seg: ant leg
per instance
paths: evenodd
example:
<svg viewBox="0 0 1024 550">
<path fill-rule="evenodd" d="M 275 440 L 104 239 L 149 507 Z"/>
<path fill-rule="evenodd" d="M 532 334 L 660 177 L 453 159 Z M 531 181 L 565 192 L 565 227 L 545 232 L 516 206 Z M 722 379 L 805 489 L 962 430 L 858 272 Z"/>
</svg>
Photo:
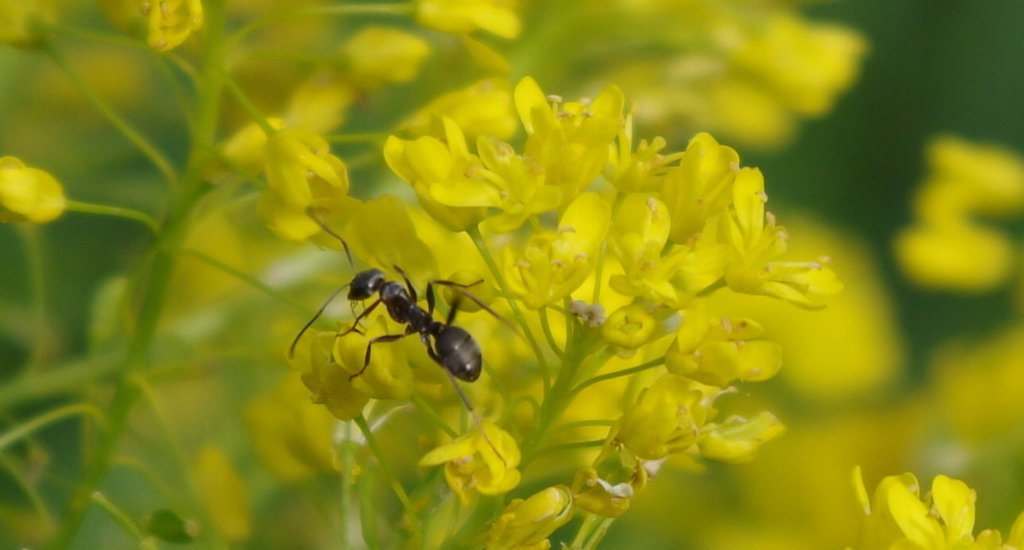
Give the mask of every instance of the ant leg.
<svg viewBox="0 0 1024 550">
<path fill-rule="evenodd" d="M 495 453 L 504 465 L 508 466 L 503 456 L 490 439 L 484 429 L 481 418 L 474 408 L 455 377 L 444 365 L 431 346 L 428 338 L 426 334 L 420 333 L 420 337 L 427 348 L 428 355 L 444 370 L 452 384 L 471 416 L 477 429 L 489 446 Z"/>
<path fill-rule="evenodd" d="M 403 279 L 405 283 L 412 302 L 414 303 L 418 301 L 418 297 L 415 288 L 410 281 L 405 272 L 401 268 L 396 265 L 391 266 L 400 274 Z"/>
<path fill-rule="evenodd" d="M 432 303 L 432 285 L 440 285 L 452 287 L 459 289 L 459 294 L 471 300 L 498 320 L 513 330 L 518 333 L 518 329 L 509 321 L 496 312 L 476 296 L 466 290 L 466 289 L 484 282 L 482 280 L 467 284 L 459 283 L 447 280 L 435 280 L 429 282 L 427 287 L 428 297 L 428 305 Z M 450 311 L 447 324 L 451 324 L 455 316 Z M 458 299 L 453 303 L 452 312 L 457 308 Z"/>
<path fill-rule="evenodd" d="M 349 381 L 363 374 L 370 364 L 372 345 L 376 343 L 396 341 L 413 333 L 408 333 L 396 334 L 388 334 L 376 337 L 370 340 L 367 345 L 365 354 L 363 367 L 357 372 L 349 376 Z"/>
<path fill-rule="evenodd" d="M 326 233 L 338 240 L 342 244 L 349 263 L 350 267 L 354 267 L 354 263 L 352 257 L 349 247 L 346 241 L 332 229 L 322 220 L 318 216 L 314 215 L 314 209 L 310 206 L 306 211 L 307 215 Z"/>
<path fill-rule="evenodd" d="M 353 321 L 352 327 L 351 327 L 345 331 L 338 334 L 339 337 L 343 336 L 351 332 L 357 332 L 358 322 L 363 319 L 371 313 L 382 301 L 378 299 L 372 304 L 361 312 Z"/>
<path fill-rule="evenodd" d="M 350 285 L 349 283 L 339 288 L 332 293 L 327 300 L 318 310 L 315 314 L 302 328 L 293 340 L 289 348 L 288 357 L 293 358 L 295 347 L 302 336 L 311 326 L 324 312 L 330 303 L 339 293 Z"/>
</svg>

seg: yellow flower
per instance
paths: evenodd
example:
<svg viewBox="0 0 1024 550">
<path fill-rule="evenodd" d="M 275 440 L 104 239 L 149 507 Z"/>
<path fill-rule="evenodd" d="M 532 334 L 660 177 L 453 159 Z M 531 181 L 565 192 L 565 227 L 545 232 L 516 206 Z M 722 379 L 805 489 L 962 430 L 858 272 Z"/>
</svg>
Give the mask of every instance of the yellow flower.
<svg viewBox="0 0 1024 550">
<path fill-rule="evenodd" d="M 341 49 L 342 58 L 347 62 L 346 71 L 349 78 L 360 88 L 371 90 L 390 82 L 398 83 L 410 81 L 416 74 L 422 61 L 430 52 L 428 44 L 417 36 L 397 29 L 373 26 L 369 26 L 360 30 L 345 42 Z"/>
<path fill-rule="evenodd" d="M 702 457 L 731 464 L 746 463 L 752 460 L 757 450 L 764 444 L 781 435 L 785 431 L 785 427 L 772 413 L 765 411 L 750 420 L 737 416 L 732 416 L 724 422 L 706 425 L 698 444 Z"/>
<path fill-rule="evenodd" d="M 493 78 L 479 81 L 465 88 L 441 95 L 423 107 L 402 124 L 401 128 L 416 136 L 429 135 L 442 138 L 446 133 L 441 121 L 446 117 L 454 121 L 470 141 L 482 135 L 504 140 L 511 138 L 518 128 L 518 121 L 513 108 L 511 88 L 507 80 Z"/>
<path fill-rule="evenodd" d="M 860 532 L 857 550 L 889 550 L 896 549 L 921 550 L 1008 550 L 1021 547 L 1024 537 L 1024 514 L 1019 515 L 1004 546 L 1000 532 L 986 529 L 974 537 L 976 493 L 962 481 L 939 475 L 933 479 L 930 492 L 922 498 L 920 484 L 913 474 L 907 473 L 897 476 L 888 476 L 880 481 L 871 499 L 864 485 L 860 469 L 856 467 L 853 473 L 854 487 L 865 515 Z"/>
<path fill-rule="evenodd" d="M 51 0 L 0 0 L 0 43 L 21 47 L 29 47 L 35 45 L 39 38 L 34 22 L 52 21 L 55 15 Z"/>
<path fill-rule="evenodd" d="M 415 21 L 422 26 L 453 34 L 467 34 L 479 29 L 506 38 L 514 38 L 520 33 L 521 23 L 513 0 L 415 0 Z"/>
<path fill-rule="evenodd" d="M 487 537 L 486 550 L 546 550 L 551 547 L 548 538 L 554 530 L 568 522 L 572 518 L 573 502 L 572 495 L 568 487 L 559 485 L 547 488 L 524 499 L 513 499 L 492 525 Z"/>
<path fill-rule="evenodd" d="M 513 436 L 486 420 L 480 430 L 470 432 L 445 445 L 435 448 L 422 457 L 419 463 L 423 466 L 445 465 L 445 476 L 449 486 L 464 502 L 468 501 L 471 493 L 475 491 L 486 495 L 497 495 L 506 493 L 518 485 L 522 475 L 516 468 L 521 458 L 519 449 Z"/>
<path fill-rule="evenodd" d="M 401 346 L 393 342 L 385 342 L 374 345 L 370 348 L 371 362 L 366 364 L 366 355 L 370 339 L 386 334 L 402 334 L 403 330 L 394 328 L 389 330 L 385 312 L 379 311 L 371 320 L 362 322 L 361 332 L 350 332 L 335 339 L 333 352 L 335 373 L 335 381 L 343 387 L 346 383 L 360 393 L 379 399 L 404 399 L 409 397 L 413 390 L 413 373 L 408 360 L 404 354 Z M 342 324 L 338 333 L 346 333 L 348 326 Z"/>
<path fill-rule="evenodd" d="M 147 41 L 150 47 L 158 51 L 169 51 L 184 43 L 193 31 L 197 30 L 202 26 L 203 18 L 203 12 L 200 0 L 144 0 L 142 6 L 143 13 L 147 16 L 148 34 Z"/>
<path fill-rule="evenodd" d="M 764 381 L 775 376 L 782 364 L 782 349 L 777 343 L 758 339 L 764 331 L 759 324 L 749 319 L 711 318 L 704 302 L 697 302 L 686 310 L 675 340 L 665 355 L 666 366 L 670 372 L 694 379 L 702 383 L 723 386 L 738 380 L 745 381 Z"/>
<path fill-rule="evenodd" d="M 685 245 L 674 247 L 665 252 L 671 225 L 671 221 L 666 205 L 655 196 L 644 194 L 628 194 L 622 201 L 616 214 L 610 241 L 611 248 L 622 263 L 624 274 L 611 276 L 610 287 L 623 294 L 644 297 L 674 308 L 683 307 L 691 297 L 721 278 L 724 259 L 724 249 L 709 240 L 696 237 Z"/>
<path fill-rule="evenodd" d="M 591 467 L 582 468 L 575 473 L 572 489 L 576 506 L 591 513 L 606 517 L 617 517 L 628 510 L 632 498 L 646 486 L 649 475 L 644 462 L 634 452 L 613 440 L 609 440 L 605 445 Z"/>
<path fill-rule="evenodd" d="M 473 175 L 480 169 L 481 161 L 469 152 L 463 133 L 452 120 L 445 118 L 444 125 L 446 138 L 444 142 L 434 137 L 423 136 L 413 140 L 403 140 L 394 136 L 389 136 L 384 147 L 384 157 L 390 169 L 397 175 L 412 186 L 422 207 L 435 219 L 453 231 L 460 232 L 479 223 L 487 213 L 482 205 L 447 205 L 434 198 L 432 190 L 443 186 L 471 191 L 476 198 L 486 194 L 488 186 L 473 179 Z"/>
<path fill-rule="evenodd" d="M 785 300 L 802 307 L 815 308 L 824 306 L 824 298 L 840 291 L 843 287 L 832 270 L 824 266 L 824 261 L 798 262 L 776 260 L 786 249 L 787 234 L 784 228 L 775 224 L 774 216 L 764 211 L 767 198 L 764 192 L 763 176 L 758 169 L 742 168 L 733 182 L 733 208 L 730 214 L 722 217 L 724 224 L 722 231 L 730 250 L 730 260 L 725 273 L 725 279 L 730 288 L 738 292 L 767 295 Z"/>
<path fill-rule="evenodd" d="M 28 167 L 17 158 L 6 156 L 0 158 L 0 222 L 8 223 L 26 221 L 37 223 L 50 222 L 62 214 L 66 203 L 62 187 L 52 175 L 40 169 Z"/>
<path fill-rule="evenodd" d="M 672 223 L 670 237 L 673 242 L 683 244 L 704 229 L 705 223 L 710 217 L 726 208 L 732 200 L 732 184 L 740 168 L 740 157 L 734 149 L 720 144 L 708 133 L 699 133 L 691 139 L 677 166 L 671 167 L 667 172 L 662 190 L 662 198 L 671 214 Z"/>
<path fill-rule="evenodd" d="M 510 246 L 504 249 L 504 268 L 510 289 L 516 294 L 522 297 L 528 308 L 537 309 L 559 301 L 570 294 L 584 282 L 591 272 L 595 260 L 594 256 L 606 233 L 609 224 L 610 206 L 597 194 L 588 192 L 580 195 L 568 206 L 560 219 L 558 231 L 532 235 L 522 252 L 515 253 Z"/>
<path fill-rule="evenodd" d="M 523 155 L 544 168 L 547 185 L 563 187 L 563 202 L 570 201 L 602 172 L 609 157 L 609 147 L 617 137 L 624 124 L 623 115 L 624 95 L 616 86 L 609 86 L 592 101 L 562 102 L 560 98 L 545 95 L 535 80 L 526 76 L 517 85 L 513 94 L 515 105 L 527 134 Z"/>
<path fill-rule="evenodd" d="M 326 140 L 315 134 L 301 130 L 287 128 L 279 130 L 267 138 L 264 148 L 264 160 L 268 190 L 260 199 L 259 210 L 269 228 L 281 237 L 299 241 L 321 234 L 321 243 L 336 249 L 341 245 L 334 239 L 325 235 L 319 222 L 327 223 L 332 220 L 345 218 L 355 201 L 347 196 L 349 181 L 346 167 L 339 158 L 331 154 Z"/>
<path fill-rule="evenodd" d="M 321 404 L 337 418 L 348 421 L 359 415 L 369 400 L 368 392 L 360 390 L 354 385 L 350 375 L 362 367 L 361 357 L 356 367 L 347 369 L 338 364 L 334 359 L 341 341 L 336 331 L 316 332 L 307 331 L 294 349 L 295 353 L 291 360 L 291 364 L 300 374 L 300 379 L 311 394 L 311 402 Z"/>
<path fill-rule="evenodd" d="M 629 113 L 626 117 L 625 123 L 619 133 L 616 145 L 611 148 L 607 166 L 605 170 L 605 177 L 621 192 L 630 193 L 660 190 L 663 184 L 663 169 L 670 159 L 660 153 L 668 144 L 662 137 L 655 137 L 651 141 L 641 140 L 634 152 L 633 148 L 633 114 Z"/>
<path fill-rule="evenodd" d="M 601 326 L 601 334 L 605 341 L 613 345 L 627 349 L 636 349 L 654 338 L 660 325 L 656 319 L 644 307 L 637 304 L 630 304 L 615 311 Z"/>
<path fill-rule="evenodd" d="M 695 444 L 700 434 L 701 427 L 712 413 L 707 389 L 684 377 L 668 374 L 657 380 L 640 394 L 635 404 L 627 409 L 614 428 L 611 436 L 642 459 L 653 460 L 664 458 L 670 454 L 686 450 Z"/>
</svg>

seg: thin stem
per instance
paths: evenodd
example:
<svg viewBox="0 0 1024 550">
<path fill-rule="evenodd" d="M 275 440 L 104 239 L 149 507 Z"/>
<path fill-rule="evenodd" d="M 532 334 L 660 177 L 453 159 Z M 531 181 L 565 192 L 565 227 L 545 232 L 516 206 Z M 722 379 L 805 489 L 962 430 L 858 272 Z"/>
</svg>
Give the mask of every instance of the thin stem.
<svg viewBox="0 0 1024 550">
<path fill-rule="evenodd" d="M 360 512 L 360 524 L 364 542 L 369 550 L 380 550 L 381 546 L 377 536 L 375 519 L 376 515 L 374 512 L 376 504 L 375 494 L 376 476 L 373 470 L 369 470 L 359 476 Z"/>
<path fill-rule="evenodd" d="M 445 422 L 435 410 L 431 407 L 417 394 L 413 393 L 410 399 L 415 407 L 429 419 L 439 428 L 447 434 L 453 439 L 457 437 L 458 433 Z"/>
<path fill-rule="evenodd" d="M 548 308 L 544 307 L 537 311 L 545 337 L 546 337 L 549 346 L 552 350 L 559 358 L 564 360 L 565 356 L 565 352 L 558 344 L 552 333 L 548 317 Z"/>
<path fill-rule="evenodd" d="M 308 314 L 308 308 L 300 303 L 292 300 L 272 287 L 255 277 L 224 263 L 217 259 L 197 250 L 191 249 L 181 249 L 182 254 L 194 257 L 208 264 L 213 267 L 231 275 L 243 281 L 253 287 L 262 291 L 269 296 L 276 299 L 292 308 L 296 311 L 304 315 Z"/>
<path fill-rule="evenodd" d="M 326 140 L 331 143 L 343 144 L 352 143 L 375 143 L 384 141 L 392 132 L 372 132 L 370 133 L 355 133 L 333 134 L 325 136 Z"/>
<path fill-rule="evenodd" d="M 553 452 L 585 448 L 600 447 L 606 443 L 606 439 L 594 439 L 596 440 L 591 440 L 571 442 L 554 444 L 543 447 L 534 452 L 530 457 L 531 460 L 540 455 Z"/>
<path fill-rule="evenodd" d="M 0 453 L 0 466 L 6 471 L 8 475 L 22 492 L 31 505 L 39 519 L 39 527 L 42 532 L 46 532 L 53 528 L 54 522 L 52 515 L 47 508 L 44 500 L 39 492 L 36 481 L 29 481 L 26 476 L 12 459 L 6 454 Z"/>
<path fill-rule="evenodd" d="M 466 231 L 471 238 L 498 284 L 502 293 L 513 312 L 522 331 L 533 351 L 541 367 L 545 390 L 550 387 L 550 367 L 535 337 L 526 322 L 524 316 L 520 310 L 516 301 L 512 297 L 502 274 L 478 228 L 470 227 Z"/>
<path fill-rule="evenodd" d="M 415 518 L 415 510 L 406 492 L 385 457 L 387 456 L 378 444 L 374 436 L 370 427 L 363 416 L 361 415 L 353 419 L 356 423 L 378 461 L 381 467 L 388 479 L 390 485 L 410 518 Z"/>
<path fill-rule="evenodd" d="M 244 92 L 229 76 L 225 75 L 224 78 L 225 87 L 249 115 L 252 120 L 258 124 L 266 136 L 271 136 L 277 131 L 251 100 L 250 101 Z"/>
<path fill-rule="evenodd" d="M 46 42 L 43 47 L 52 60 L 64 73 L 76 88 L 92 103 L 94 108 L 110 122 L 122 135 L 148 158 L 161 173 L 164 179 L 170 184 L 177 182 L 178 178 L 171 164 L 161 152 L 130 125 L 101 97 L 97 94 L 93 90 L 71 66 L 55 46 L 50 42 Z"/>
<path fill-rule="evenodd" d="M 146 538 L 133 520 L 131 520 L 126 513 L 110 501 L 101 492 L 96 492 L 91 495 L 91 500 L 107 513 L 122 530 L 137 541 L 141 542 Z"/>
<path fill-rule="evenodd" d="M 22 372 L 27 373 L 32 372 L 43 363 L 49 339 L 46 286 L 45 271 L 38 227 L 31 225 L 20 225 L 16 226 L 23 243 L 28 267 L 28 273 L 32 303 L 32 326 L 31 349 L 28 365 Z"/>
<path fill-rule="evenodd" d="M 123 361 L 118 356 L 111 354 L 83 360 L 79 360 L 59 365 L 52 365 L 45 369 L 31 375 L 24 373 L 0 386 L 0 410 L 10 410 L 20 404 L 60 395 L 79 392 L 91 382 L 100 380 L 116 371 L 123 366 Z"/>
<path fill-rule="evenodd" d="M 26 437 L 36 431 L 66 418 L 81 415 L 91 416 L 98 424 L 102 424 L 104 420 L 102 411 L 93 405 L 81 403 L 66 406 L 51 410 L 27 421 L 22 422 L 0 435 L 0 451 L 12 444 Z"/>
<path fill-rule="evenodd" d="M 67 211 L 108 216 L 121 218 L 139 222 L 143 224 L 155 235 L 159 233 L 159 225 L 157 221 L 147 214 L 131 209 L 120 207 L 71 200 L 67 200 L 66 205 Z"/>
<path fill-rule="evenodd" d="M 594 427 L 608 427 L 612 426 L 617 422 L 614 420 L 609 420 L 594 419 L 590 420 L 586 420 L 570 422 L 565 424 L 561 424 L 552 431 L 556 433 L 559 432 L 567 431 L 579 428 Z"/>
<path fill-rule="evenodd" d="M 575 394 L 580 392 L 584 389 L 594 384 L 619 377 L 632 375 L 654 367 L 661 366 L 664 362 L 664 358 L 662 357 L 647 362 L 643 364 L 590 378 L 580 383 L 570 390 Z"/>
<path fill-rule="evenodd" d="M 410 3 L 389 3 L 387 4 L 356 4 L 313 6 L 304 7 L 288 12 L 283 13 L 279 12 L 253 22 L 239 30 L 228 40 L 227 46 L 229 51 L 235 50 L 240 42 L 249 34 L 264 27 L 283 22 L 290 19 L 328 15 L 335 16 L 366 15 L 395 15 L 402 16 L 411 14 L 414 6 Z"/>
</svg>

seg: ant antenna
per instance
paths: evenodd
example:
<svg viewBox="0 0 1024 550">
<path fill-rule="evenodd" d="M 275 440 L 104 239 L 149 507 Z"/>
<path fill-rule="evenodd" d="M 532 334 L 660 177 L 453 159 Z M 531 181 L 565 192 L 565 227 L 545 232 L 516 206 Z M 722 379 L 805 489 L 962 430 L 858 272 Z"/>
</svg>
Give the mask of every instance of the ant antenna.
<svg viewBox="0 0 1024 550">
<path fill-rule="evenodd" d="M 294 352 L 298 342 L 303 335 L 324 312 L 333 299 L 343 290 L 351 285 L 351 283 L 347 283 L 336 290 L 335 290 L 325 302 L 318 310 L 314 316 L 306 323 L 295 337 L 290 345 L 288 355 L 289 359 L 294 358 Z"/>
<path fill-rule="evenodd" d="M 348 260 L 350 267 L 354 267 L 354 263 L 352 257 L 348 244 L 342 237 L 331 228 L 321 219 L 318 216 L 314 215 L 314 211 L 312 207 L 306 209 L 307 215 L 326 233 L 338 240 L 342 245 Z"/>
<path fill-rule="evenodd" d="M 466 408 L 471 415 L 479 433 L 481 434 L 486 442 L 499 458 L 504 466 L 508 466 L 502 454 L 496 447 L 490 439 L 484 429 L 481 418 L 472 405 L 470 401 L 458 383 L 454 375 L 447 369 L 443 369 L 448 376 L 451 382 L 464 404 Z"/>
</svg>

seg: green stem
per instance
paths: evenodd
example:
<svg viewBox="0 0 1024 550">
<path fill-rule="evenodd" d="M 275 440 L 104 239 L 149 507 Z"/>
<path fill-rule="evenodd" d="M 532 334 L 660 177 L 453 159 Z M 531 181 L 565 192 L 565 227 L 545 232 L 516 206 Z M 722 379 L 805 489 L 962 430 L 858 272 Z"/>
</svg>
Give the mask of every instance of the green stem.
<svg viewBox="0 0 1024 550">
<path fill-rule="evenodd" d="M 457 437 L 458 433 L 445 422 L 436 411 L 425 402 L 422 397 L 415 393 L 413 393 L 410 399 L 415 407 L 423 414 L 427 416 L 435 425 L 447 434 L 453 439 Z"/>
<path fill-rule="evenodd" d="M 113 452 L 124 431 L 131 412 L 140 395 L 139 386 L 128 382 L 130 375 L 146 368 L 149 363 L 149 353 L 168 291 L 178 252 L 186 235 L 193 208 L 205 191 L 202 171 L 211 157 L 209 153 L 214 142 L 223 86 L 225 7 L 225 0 L 208 0 L 204 4 L 207 30 L 203 56 L 202 86 L 200 92 L 197 121 L 189 155 L 189 161 L 181 181 L 182 192 L 172 206 L 165 226 L 150 251 L 149 269 L 140 273 L 141 279 L 147 286 L 139 313 L 135 331 L 131 336 L 127 355 L 109 407 L 110 429 L 102 435 L 94 453 L 86 463 L 83 476 L 71 498 L 68 509 L 61 523 L 61 530 L 54 539 L 52 548 L 63 549 L 71 545 L 84 519 L 92 494 L 105 478 Z M 168 167 L 166 174 L 170 181 L 176 181 Z"/>
<path fill-rule="evenodd" d="M 95 406 L 88 404 L 72 404 L 49 411 L 27 421 L 20 423 L 0 436 L 0 451 L 40 429 L 66 418 L 81 415 L 91 416 L 99 424 L 103 423 L 103 412 Z"/>
<path fill-rule="evenodd" d="M 564 360 L 565 354 L 564 350 L 559 346 L 553 335 L 548 318 L 548 308 L 545 307 L 537 311 L 544 334 L 549 346 L 552 350 L 559 358 Z"/>
<path fill-rule="evenodd" d="M 91 382 L 99 380 L 115 372 L 123 366 L 123 360 L 112 354 L 89 359 L 70 362 L 62 365 L 54 365 L 31 375 L 24 373 L 0 386 L 0 411 L 10 410 L 20 404 L 60 395 L 79 392 Z"/>
<path fill-rule="evenodd" d="M 137 541 L 141 541 L 144 537 L 141 531 L 135 523 L 128 516 L 128 515 L 106 498 L 103 494 L 97 492 L 92 495 L 91 500 L 99 506 L 103 510 L 128 534 Z"/>
<path fill-rule="evenodd" d="M 49 335 L 48 308 L 47 304 L 45 271 L 38 227 L 32 225 L 18 224 L 17 229 L 23 243 L 28 267 L 28 274 L 32 299 L 32 335 L 30 344 L 31 348 L 28 365 L 21 373 L 25 374 L 32 372 L 43 363 L 48 345 Z"/>
<path fill-rule="evenodd" d="M 402 505 L 406 513 L 412 521 L 415 517 L 415 510 L 405 490 L 386 459 L 386 455 L 377 442 L 370 427 L 363 416 L 361 415 L 354 419 L 355 423 L 360 429 L 369 446 L 376 457 L 392 488 Z M 419 527 L 416 523 L 413 528 L 418 531 Z"/>
<path fill-rule="evenodd" d="M 92 103 L 94 108 L 110 122 L 122 135 L 148 158 L 161 173 L 165 180 L 171 184 L 177 181 L 177 176 L 171 164 L 162 153 L 129 124 L 101 97 L 97 94 L 92 89 L 71 66 L 55 46 L 50 42 L 46 42 L 43 47 L 52 60 L 64 73 L 84 97 Z"/>
<path fill-rule="evenodd" d="M 71 200 L 66 201 L 66 210 L 72 212 L 92 214 L 122 218 L 143 223 L 155 236 L 159 231 L 159 225 L 157 221 L 149 215 L 142 212 L 126 208 Z"/>
<path fill-rule="evenodd" d="M 252 120 L 258 124 L 266 136 L 270 136 L 274 134 L 276 130 L 258 108 L 232 79 L 225 75 L 224 80 L 226 88 L 249 115 Z"/>
<path fill-rule="evenodd" d="M 586 380 L 580 383 L 571 390 L 574 395 L 586 388 L 594 384 L 619 377 L 632 375 L 657 366 L 664 364 L 664 357 L 647 362 L 640 365 L 593 377 Z"/>
<path fill-rule="evenodd" d="M 38 480 L 29 480 L 26 476 L 32 474 L 24 472 L 7 454 L 0 453 L 0 466 L 5 470 L 7 475 L 21 491 L 32 507 L 38 519 L 38 528 L 44 533 L 54 528 L 54 521 L 52 515 L 46 506 L 45 502 L 38 489 Z M 12 495 L 8 493 L 8 498 Z"/>
</svg>

